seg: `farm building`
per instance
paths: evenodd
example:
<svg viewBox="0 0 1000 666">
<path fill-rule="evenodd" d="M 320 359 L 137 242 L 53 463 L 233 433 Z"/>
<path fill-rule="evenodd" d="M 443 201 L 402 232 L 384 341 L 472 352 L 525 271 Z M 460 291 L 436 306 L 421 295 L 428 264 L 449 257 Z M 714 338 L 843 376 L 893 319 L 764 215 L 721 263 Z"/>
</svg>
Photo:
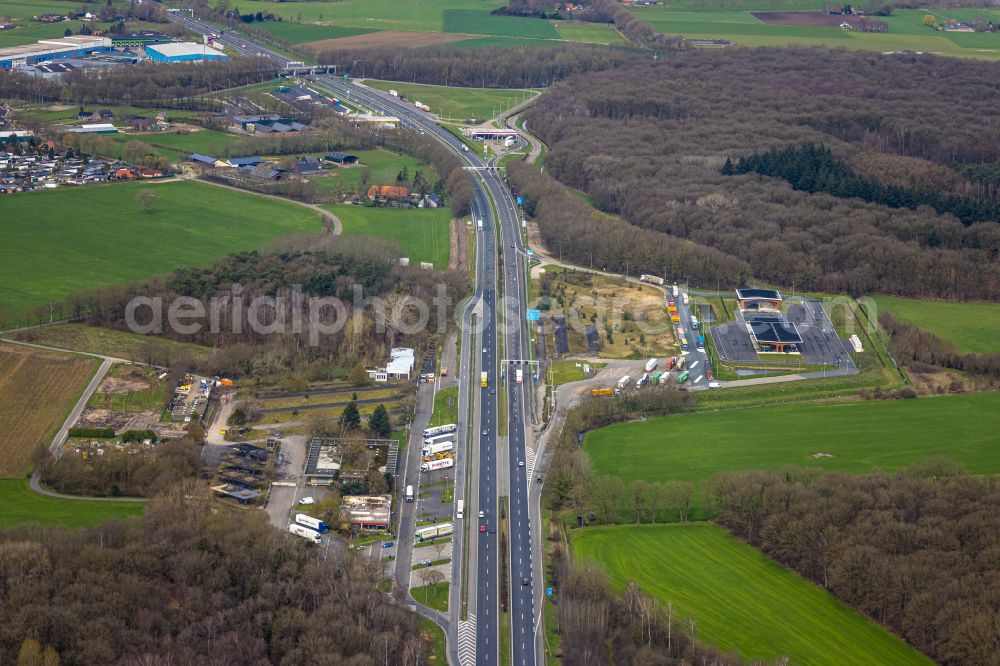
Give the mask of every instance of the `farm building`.
<svg viewBox="0 0 1000 666">
<path fill-rule="evenodd" d="M 777 290 L 767 289 L 737 289 L 736 294 L 738 301 L 738 306 L 741 311 L 773 311 L 780 312 L 782 304 L 782 298 L 780 294 Z"/>
<path fill-rule="evenodd" d="M 322 165 L 319 159 L 311 156 L 306 156 L 296 160 L 296 169 L 300 175 L 314 175 L 323 173 Z"/>
<path fill-rule="evenodd" d="M 230 158 L 229 157 L 228 162 L 232 167 L 241 167 L 250 166 L 255 167 L 261 164 L 264 160 L 258 156 L 250 156 L 246 157 Z"/>
<path fill-rule="evenodd" d="M 201 61 L 214 61 L 229 60 L 227 55 L 206 45 L 189 42 L 181 42 L 179 43 L 153 44 L 147 45 L 145 49 L 146 55 L 152 62 L 165 63 Z"/>
<path fill-rule="evenodd" d="M 117 134 L 118 130 L 112 123 L 92 123 L 90 124 L 86 124 L 76 127 L 69 127 L 66 131 L 70 133 L 81 134 L 101 134 L 105 135 L 110 134 Z"/>
<path fill-rule="evenodd" d="M 384 532 L 389 530 L 391 519 L 391 505 L 392 499 L 390 495 L 348 495 L 343 497 L 340 510 L 340 523 L 355 532 L 362 531 L 377 531 Z"/>
<path fill-rule="evenodd" d="M 201 166 L 216 167 L 232 167 L 231 163 L 227 160 L 215 158 L 210 156 L 199 154 L 190 154 L 189 160 Z"/>
<path fill-rule="evenodd" d="M 324 158 L 327 161 L 342 165 L 350 165 L 357 164 L 359 160 L 358 156 L 336 152 L 332 152 L 327 154 Z"/>
<path fill-rule="evenodd" d="M 112 41 L 105 37 L 99 37 L 79 35 L 47 40 L 40 40 L 35 44 L 15 46 L 0 49 L 0 69 L 8 69 L 45 62 L 75 58 L 79 58 L 97 53 L 105 53 L 112 50 Z"/>
<path fill-rule="evenodd" d="M 367 195 L 369 200 L 381 199 L 385 200 L 392 199 L 405 199 L 410 196 L 410 192 L 409 188 L 401 186 L 378 185 L 374 185 L 369 188 Z"/>
<path fill-rule="evenodd" d="M 758 352 L 769 353 L 799 353 L 802 339 L 794 323 L 784 321 L 779 318 L 769 318 L 767 319 L 756 319 L 746 324 L 749 333 L 754 347 Z"/>
</svg>

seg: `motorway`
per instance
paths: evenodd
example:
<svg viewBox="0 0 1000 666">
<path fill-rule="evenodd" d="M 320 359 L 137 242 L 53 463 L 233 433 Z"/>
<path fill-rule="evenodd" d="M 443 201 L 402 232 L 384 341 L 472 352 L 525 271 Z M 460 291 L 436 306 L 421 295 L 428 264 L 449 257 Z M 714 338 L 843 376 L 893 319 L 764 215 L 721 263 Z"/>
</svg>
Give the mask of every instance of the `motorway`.
<svg viewBox="0 0 1000 666">
<path fill-rule="evenodd" d="M 513 197 L 495 168 L 495 157 L 487 163 L 468 151 L 459 139 L 434 123 L 433 117 L 388 94 L 362 87 L 335 76 L 317 75 L 314 80 L 338 95 L 357 101 L 375 111 L 400 118 L 402 127 L 429 135 L 451 149 L 474 170 L 475 193 L 471 215 L 484 223 L 478 242 L 475 292 L 462 320 L 467 323 L 473 310 L 479 322 L 476 352 L 481 354 L 478 363 L 464 364 L 460 381 L 465 388 L 476 385 L 478 368 L 488 373 L 489 388 L 479 389 L 478 419 L 471 419 L 479 442 L 477 474 L 472 486 L 479 491 L 465 513 L 470 518 L 480 510 L 485 515 L 473 537 L 477 544 L 469 552 L 470 572 L 475 571 L 475 585 L 469 585 L 469 623 L 474 620 L 475 648 L 465 657 L 458 644 L 460 604 L 453 604 L 449 633 L 450 662 L 491 666 L 500 662 L 500 562 L 499 533 L 502 529 L 499 501 L 501 484 L 509 489 L 509 509 L 507 515 L 510 575 L 507 579 L 510 619 L 510 652 L 512 665 L 532 666 L 536 663 L 535 570 L 541 571 L 540 559 L 533 555 L 531 522 L 529 517 L 525 417 L 532 386 L 530 366 L 523 366 L 525 382 L 517 386 L 512 368 L 503 374 L 507 382 L 507 448 L 504 456 L 498 436 L 498 383 L 501 373 L 496 325 L 503 322 L 506 359 L 527 359 L 525 254 L 520 232 L 520 218 Z M 210 24 L 173 11 L 168 18 L 197 33 L 219 35 L 217 41 L 241 55 L 267 57 L 284 68 L 289 60 L 241 35 L 233 35 Z M 498 316 L 498 288 L 502 286 L 506 305 L 503 319 Z M 461 583 L 461 566 L 456 562 L 453 585 Z M 498 458 L 506 461 L 507 469 L 498 469 Z M 474 331 L 465 329 L 465 340 L 471 340 Z M 502 244 L 497 247 L 497 226 Z"/>
<path fill-rule="evenodd" d="M 512 367 L 505 368 L 508 420 L 506 457 L 497 433 L 498 401 L 497 384 L 503 359 L 526 360 L 526 342 L 524 266 L 525 254 L 520 232 L 520 217 L 513 197 L 495 168 L 495 157 L 486 163 L 464 149 L 461 140 L 435 124 L 429 115 L 383 92 L 361 87 L 336 77 L 320 75 L 314 80 L 336 93 L 385 114 L 398 117 L 404 127 L 430 135 L 457 152 L 477 173 L 473 217 L 484 222 L 477 250 L 477 281 L 473 300 L 483 321 L 479 349 L 482 370 L 488 372 L 489 388 L 480 391 L 478 492 L 476 506 L 469 506 L 468 516 L 483 510 L 486 532 L 478 532 L 478 546 L 475 550 L 475 606 L 476 635 L 474 664 L 491 665 L 499 662 L 499 542 L 493 530 L 499 528 L 499 474 L 506 478 L 509 496 L 507 520 L 510 561 L 508 585 L 511 628 L 511 664 L 533 666 L 536 662 L 535 571 L 541 568 L 532 548 L 532 527 L 529 517 L 525 417 L 531 393 L 531 367 L 523 366 L 525 383 L 517 385 Z M 504 303 L 503 322 L 499 320 L 497 285 L 503 275 Z M 504 323 L 504 358 L 498 357 L 497 324 Z M 462 380 L 475 384 L 474 366 Z M 496 246 L 495 226 L 499 226 L 501 247 Z M 506 462 L 507 470 L 497 469 L 498 457 Z M 465 331 L 467 341 L 472 331 Z"/>
</svg>

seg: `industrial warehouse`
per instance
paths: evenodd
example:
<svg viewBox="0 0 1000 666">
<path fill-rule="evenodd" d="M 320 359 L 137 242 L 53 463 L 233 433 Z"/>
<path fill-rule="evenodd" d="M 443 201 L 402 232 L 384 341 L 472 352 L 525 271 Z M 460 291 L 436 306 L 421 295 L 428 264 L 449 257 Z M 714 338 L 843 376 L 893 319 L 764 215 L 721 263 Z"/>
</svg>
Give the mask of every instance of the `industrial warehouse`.
<svg viewBox="0 0 1000 666">
<path fill-rule="evenodd" d="M 65 64 L 74 69 L 111 66 L 121 64 L 134 64 L 144 57 L 152 62 L 166 63 L 228 60 L 228 56 L 220 51 L 207 45 L 190 42 L 171 42 L 169 37 L 159 33 L 149 32 L 104 36 L 92 36 L 80 35 L 44 40 L 31 44 L 0 48 L 0 69 L 10 69 L 37 68 L 26 73 L 61 74 L 64 70 L 48 71 L 42 66 L 49 64 Z M 144 49 L 144 52 L 129 51 L 130 48 Z"/>
</svg>

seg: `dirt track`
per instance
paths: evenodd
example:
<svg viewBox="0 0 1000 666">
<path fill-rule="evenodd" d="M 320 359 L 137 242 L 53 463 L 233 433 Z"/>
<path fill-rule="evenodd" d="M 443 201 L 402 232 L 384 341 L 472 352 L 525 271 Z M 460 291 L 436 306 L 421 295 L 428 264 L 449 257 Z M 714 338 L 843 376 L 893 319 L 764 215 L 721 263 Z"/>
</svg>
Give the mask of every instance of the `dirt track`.
<svg viewBox="0 0 1000 666">
<path fill-rule="evenodd" d="M 751 12 L 754 17 L 766 24 L 823 27 L 836 27 L 845 22 L 855 27 L 861 21 L 862 17 L 847 15 L 833 15 L 820 11 L 801 11 L 799 12 Z"/>
</svg>

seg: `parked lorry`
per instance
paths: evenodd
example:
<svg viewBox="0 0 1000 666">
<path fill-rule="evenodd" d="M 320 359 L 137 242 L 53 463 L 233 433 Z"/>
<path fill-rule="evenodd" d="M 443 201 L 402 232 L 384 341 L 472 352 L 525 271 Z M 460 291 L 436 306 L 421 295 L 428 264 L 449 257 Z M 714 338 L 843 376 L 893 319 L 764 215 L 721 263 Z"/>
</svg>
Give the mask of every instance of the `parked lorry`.
<svg viewBox="0 0 1000 666">
<path fill-rule="evenodd" d="M 437 460 L 423 463 L 419 466 L 422 472 L 426 472 L 444 469 L 448 469 L 454 466 L 454 458 L 447 458 L 445 459 Z"/>
<path fill-rule="evenodd" d="M 652 374 L 651 379 L 651 383 L 656 384 L 660 383 L 661 377 L 666 373 L 658 371 Z"/>
<path fill-rule="evenodd" d="M 321 543 L 321 537 L 320 533 L 305 526 L 294 523 L 289 525 L 289 532 L 293 534 L 309 540 L 317 544 Z"/>
<path fill-rule="evenodd" d="M 640 388 L 646 384 L 649 380 L 649 373 L 644 373 L 636 382 L 636 388 Z"/>
<path fill-rule="evenodd" d="M 625 388 L 630 380 L 630 375 L 626 375 L 619 379 L 617 386 L 619 390 Z"/>
<path fill-rule="evenodd" d="M 594 397 L 609 396 L 614 395 L 615 391 L 613 388 L 596 388 L 590 390 L 590 395 Z"/>
<path fill-rule="evenodd" d="M 420 542 L 439 537 L 450 536 L 453 532 L 453 523 L 442 523 L 419 528 L 415 530 L 415 542 Z"/>
<path fill-rule="evenodd" d="M 452 433 L 455 433 L 457 429 L 457 425 L 453 423 L 425 429 L 422 434 L 424 439 L 429 439 L 436 436 Z"/>
<path fill-rule="evenodd" d="M 656 358 L 651 358 L 646 362 L 645 367 L 645 372 L 651 372 L 657 368 L 658 362 Z"/>
<path fill-rule="evenodd" d="M 677 359 L 674 357 L 668 357 L 666 361 L 666 371 L 670 371 L 674 369 L 677 363 Z"/>
<path fill-rule="evenodd" d="M 426 447 L 445 442 L 456 442 L 456 435 L 453 431 L 452 433 L 443 434 L 423 439 L 423 446 Z"/>
<path fill-rule="evenodd" d="M 295 522 L 299 524 L 314 530 L 322 534 L 329 531 L 329 525 L 323 521 L 312 517 L 306 514 L 299 513 L 295 515 Z"/>
<path fill-rule="evenodd" d="M 523 380 L 523 371 L 521 368 L 517 368 L 515 374 L 515 383 L 518 384 L 522 384 Z"/>
<path fill-rule="evenodd" d="M 679 375 L 677 379 L 678 383 L 685 383 L 689 377 L 689 373 L 688 371 L 684 371 Z"/>
<path fill-rule="evenodd" d="M 453 451 L 455 444 L 452 440 L 445 442 L 440 442 L 435 444 L 425 445 L 422 449 L 421 454 L 425 457 L 429 457 L 438 454 Z"/>
</svg>

